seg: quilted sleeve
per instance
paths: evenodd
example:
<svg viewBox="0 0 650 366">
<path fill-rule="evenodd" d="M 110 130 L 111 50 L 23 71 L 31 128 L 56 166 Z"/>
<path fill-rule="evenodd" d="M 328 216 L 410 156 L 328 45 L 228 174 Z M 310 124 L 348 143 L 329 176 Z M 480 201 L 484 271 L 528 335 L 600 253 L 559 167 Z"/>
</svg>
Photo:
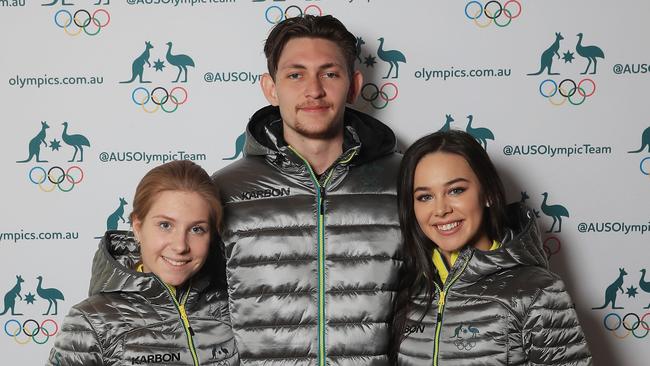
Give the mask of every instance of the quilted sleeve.
<svg viewBox="0 0 650 366">
<path fill-rule="evenodd" d="M 538 290 L 524 320 L 523 329 L 523 346 L 528 359 L 528 365 L 564 365 L 579 366 L 592 365 L 592 358 L 583 332 L 578 320 L 574 305 L 562 281 L 557 276 L 551 285 Z"/>
<path fill-rule="evenodd" d="M 65 318 L 60 331 L 56 337 L 54 345 L 49 355 L 46 366 L 104 366 L 102 354 L 102 347 L 97 334 L 83 312 L 75 307 L 73 307 Z"/>
</svg>

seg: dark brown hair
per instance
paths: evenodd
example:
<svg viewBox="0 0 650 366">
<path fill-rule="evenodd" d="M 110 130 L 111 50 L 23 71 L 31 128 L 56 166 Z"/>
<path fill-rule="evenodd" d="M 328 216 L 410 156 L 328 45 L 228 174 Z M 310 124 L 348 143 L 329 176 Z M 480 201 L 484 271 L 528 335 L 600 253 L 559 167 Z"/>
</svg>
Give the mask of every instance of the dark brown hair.
<svg viewBox="0 0 650 366">
<path fill-rule="evenodd" d="M 151 208 L 154 201 L 162 191 L 180 191 L 197 193 L 207 201 L 210 208 L 209 218 L 210 222 L 211 234 L 217 235 L 220 229 L 222 214 L 222 207 L 217 188 L 205 170 L 194 162 L 187 160 L 179 160 L 166 163 L 158 166 L 150 170 L 141 180 L 136 189 L 133 204 L 133 210 L 129 217 L 132 223 L 137 218 L 143 220 Z"/>
<path fill-rule="evenodd" d="M 278 64 L 282 51 L 289 40 L 302 37 L 309 38 L 321 38 L 334 42 L 340 49 L 346 61 L 348 74 L 351 80 L 355 68 L 354 65 L 357 54 L 356 47 L 357 40 L 338 19 L 330 15 L 320 16 L 306 15 L 302 16 L 288 18 L 276 25 L 269 34 L 264 46 L 264 51 L 267 61 L 268 72 L 275 81 Z"/>
</svg>

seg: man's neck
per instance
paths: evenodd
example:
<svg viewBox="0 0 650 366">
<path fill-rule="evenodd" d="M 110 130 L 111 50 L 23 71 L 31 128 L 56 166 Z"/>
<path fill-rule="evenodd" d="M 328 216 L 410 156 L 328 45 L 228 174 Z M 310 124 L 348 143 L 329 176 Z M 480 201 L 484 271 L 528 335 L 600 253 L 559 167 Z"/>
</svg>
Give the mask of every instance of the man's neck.
<svg viewBox="0 0 650 366">
<path fill-rule="evenodd" d="M 336 161 L 343 152 L 343 133 L 334 138 L 326 139 L 310 139 L 303 136 L 292 136 L 285 133 L 285 141 L 297 151 L 301 156 L 307 160 L 315 174 L 320 175 Z"/>
</svg>

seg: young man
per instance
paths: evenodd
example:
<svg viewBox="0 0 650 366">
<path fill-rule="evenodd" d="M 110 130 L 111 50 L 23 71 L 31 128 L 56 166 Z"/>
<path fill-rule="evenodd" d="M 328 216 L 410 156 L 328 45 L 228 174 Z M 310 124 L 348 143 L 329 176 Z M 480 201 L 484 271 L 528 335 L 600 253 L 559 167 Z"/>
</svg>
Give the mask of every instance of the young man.
<svg viewBox="0 0 650 366">
<path fill-rule="evenodd" d="M 400 158 L 395 152 L 396 137 L 387 126 L 370 116 L 345 107 L 359 95 L 363 76 L 355 70 L 356 38 L 333 16 L 306 16 L 281 21 L 271 32 L 264 47 L 269 71 L 261 80 L 262 91 L 271 105 L 256 111 L 247 127 L 245 157 L 216 173 L 213 178 L 221 191 L 226 212 L 222 238 L 225 245 L 232 322 L 242 362 L 249 365 L 388 365 L 389 324 L 392 316 L 392 302 L 397 286 L 401 244 L 396 203 L 396 175 Z"/>
</svg>

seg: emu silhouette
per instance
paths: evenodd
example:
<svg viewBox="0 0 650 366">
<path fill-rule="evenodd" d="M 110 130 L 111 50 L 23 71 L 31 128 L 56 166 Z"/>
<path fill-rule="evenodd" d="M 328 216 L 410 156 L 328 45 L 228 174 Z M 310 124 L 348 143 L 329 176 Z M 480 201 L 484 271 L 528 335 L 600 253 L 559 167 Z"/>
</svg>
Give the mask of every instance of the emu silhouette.
<svg viewBox="0 0 650 366">
<path fill-rule="evenodd" d="M 178 67 L 179 71 L 177 78 L 172 82 L 178 82 L 182 72 L 184 71 L 185 76 L 183 82 L 187 82 L 187 66 L 195 67 L 194 61 L 188 56 L 183 54 L 173 55 L 171 52 L 172 46 L 172 42 L 167 42 L 168 48 L 166 56 L 166 60 L 172 65 Z"/>
<path fill-rule="evenodd" d="M 468 124 L 466 128 L 466 132 L 473 136 L 487 151 L 487 140 L 494 140 L 494 136 L 492 132 L 488 129 L 479 127 L 480 128 L 474 128 L 471 126 L 473 119 L 473 115 L 468 115 Z"/>
<path fill-rule="evenodd" d="M 394 78 L 398 78 L 399 66 L 399 62 L 406 63 L 406 59 L 404 55 L 400 51 L 396 50 L 388 50 L 386 51 L 383 49 L 384 39 L 383 37 L 378 39 L 380 43 L 377 53 L 378 57 L 382 60 L 390 64 L 390 68 L 388 74 L 383 78 L 385 79 L 389 77 L 392 71 L 394 66 L 396 70 Z"/>
<path fill-rule="evenodd" d="M 639 287 L 645 292 L 650 293 L 650 282 L 645 282 L 645 277 L 646 271 L 645 269 L 641 269 L 640 271 L 642 274 L 641 278 L 639 282 Z M 649 309 L 650 307 L 650 303 L 648 306 L 644 307 L 644 309 Z"/>
<path fill-rule="evenodd" d="M 80 158 L 78 162 L 83 162 L 83 146 L 91 147 L 88 139 L 84 136 L 79 134 L 67 135 L 68 122 L 63 122 L 64 130 L 62 136 L 62 140 L 67 144 L 75 148 L 73 158 L 67 162 L 72 162 L 76 159 L 77 152 L 80 152 Z"/>
<path fill-rule="evenodd" d="M 562 217 L 569 217 L 568 210 L 564 207 L 560 205 L 547 205 L 548 192 L 545 192 L 542 194 L 544 198 L 541 207 L 542 212 L 546 215 L 553 218 L 553 223 L 550 229 L 546 233 L 552 232 L 552 231 L 557 221 L 559 224 L 556 233 L 561 232 Z"/>
<path fill-rule="evenodd" d="M 591 66 L 592 62 L 594 63 L 594 68 L 592 74 L 596 73 L 597 62 L 597 58 L 604 58 L 604 52 L 598 47 L 593 45 L 591 46 L 582 46 L 582 42 L 583 34 L 578 32 L 578 42 L 576 46 L 576 52 L 581 56 L 588 59 L 589 62 L 586 69 L 580 74 L 586 74 Z"/>
<path fill-rule="evenodd" d="M 42 298 L 48 301 L 49 304 L 47 312 L 42 315 L 58 315 L 57 314 L 57 300 L 64 300 L 64 296 L 58 289 L 52 288 L 42 288 L 42 276 L 38 276 L 37 279 L 38 279 L 37 294 Z M 54 314 L 49 314 L 51 309 L 52 305 L 54 305 Z"/>
</svg>

